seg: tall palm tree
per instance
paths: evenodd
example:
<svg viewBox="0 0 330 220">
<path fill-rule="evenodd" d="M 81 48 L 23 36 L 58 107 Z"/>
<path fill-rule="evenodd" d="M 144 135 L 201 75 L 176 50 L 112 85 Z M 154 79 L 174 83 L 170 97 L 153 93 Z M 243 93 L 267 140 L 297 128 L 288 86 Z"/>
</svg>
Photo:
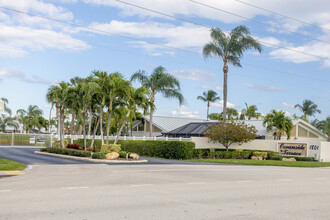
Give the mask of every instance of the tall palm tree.
<svg viewBox="0 0 330 220">
<path fill-rule="evenodd" d="M 101 143 L 104 144 L 103 125 L 103 113 L 104 107 L 106 103 L 107 91 L 106 93 L 109 83 L 109 76 L 107 72 L 101 71 L 92 71 L 94 77 L 95 77 L 94 81 L 96 82 L 98 86 L 96 89 L 96 93 L 97 93 L 101 96 L 100 115 L 99 113 L 100 121 L 100 127 Z"/>
<path fill-rule="evenodd" d="M 9 126 L 13 127 L 17 130 L 19 128 L 19 124 L 14 120 L 16 119 L 11 117 L 4 115 L 6 114 L 1 114 L 0 117 L 0 130 L 3 132 L 5 132 L 7 126 Z"/>
<path fill-rule="evenodd" d="M 302 105 L 298 104 L 295 105 L 294 108 L 298 108 L 299 110 L 303 112 L 304 116 L 304 117 L 307 121 L 307 116 L 314 116 L 316 112 L 317 113 L 321 113 L 322 112 L 318 109 L 318 105 L 313 102 L 313 101 L 307 99 L 303 101 Z"/>
<path fill-rule="evenodd" d="M 59 134 L 59 101 L 57 95 L 59 91 L 58 92 L 59 87 L 57 85 L 53 85 L 48 88 L 48 93 L 47 91 L 46 98 L 47 102 L 51 104 L 50 112 L 49 117 L 49 121 L 50 121 L 52 117 L 51 118 L 51 114 L 54 104 L 56 108 L 56 113 L 57 127 L 57 131 Z M 51 131 L 51 127 L 50 126 L 49 131 Z"/>
<path fill-rule="evenodd" d="M 264 126 L 266 127 L 267 131 L 274 131 L 273 136 L 274 134 L 274 140 L 278 139 L 279 141 L 281 138 L 281 136 L 283 132 L 285 132 L 287 136 L 287 139 L 290 139 L 291 133 L 292 127 L 293 129 L 293 124 L 291 119 L 289 117 L 285 116 L 285 112 L 281 111 L 272 110 L 270 114 L 269 112 L 265 117 L 263 123 Z"/>
<path fill-rule="evenodd" d="M 4 103 L 4 112 L 10 115 L 12 114 L 12 110 L 8 107 L 8 104 L 9 102 L 7 98 L 1 98 Z"/>
<path fill-rule="evenodd" d="M 251 105 L 249 106 L 246 102 L 245 104 L 246 108 L 242 110 L 242 114 L 241 112 L 242 117 L 247 117 L 249 121 L 250 120 L 252 119 L 250 118 L 258 118 L 262 115 L 256 111 L 258 110 L 258 109 L 256 105 Z"/>
<path fill-rule="evenodd" d="M 146 113 L 149 107 L 152 109 L 154 108 L 153 103 L 149 100 L 150 92 L 149 90 L 143 87 L 136 89 L 134 89 L 131 85 L 130 87 L 126 92 L 124 99 L 125 99 L 124 104 L 125 102 L 124 107 L 127 109 L 125 117 L 120 128 L 117 132 L 117 136 L 116 136 L 114 144 L 117 144 L 120 135 L 129 118 L 133 114 L 136 112 L 137 108 L 141 109 Z"/>
<path fill-rule="evenodd" d="M 210 103 L 214 103 L 215 101 L 220 100 L 220 98 L 215 91 L 211 90 L 206 91 L 208 92 L 203 92 L 203 96 L 198 96 L 197 99 L 199 100 L 203 100 L 201 101 L 207 102 L 207 121 L 209 117 L 209 111 Z"/>
<path fill-rule="evenodd" d="M 226 120 L 227 96 L 227 85 L 228 73 L 229 69 L 228 64 L 231 64 L 235 66 L 241 67 L 240 59 L 242 58 L 245 51 L 249 49 L 254 49 L 261 53 L 262 47 L 260 43 L 252 37 L 248 28 L 244 26 L 238 26 L 231 31 L 229 35 L 226 35 L 223 31 L 218 28 L 212 28 L 210 36 L 211 36 L 211 42 L 207 43 L 203 48 L 203 55 L 205 58 L 212 57 L 219 57 L 224 62 L 223 69 L 224 76 L 223 89 L 223 97 L 224 101 L 223 108 L 223 119 Z"/>
<path fill-rule="evenodd" d="M 319 129 L 325 134 L 328 136 L 328 141 L 330 141 L 330 116 L 328 117 L 324 120 L 319 121 L 316 126 Z"/>
<path fill-rule="evenodd" d="M 156 93 L 162 94 L 166 98 L 174 98 L 178 100 L 180 105 L 184 102 L 184 98 L 180 90 L 180 83 L 173 75 L 166 73 L 166 69 L 160 65 L 154 69 L 152 74 L 148 75 L 143 71 L 139 71 L 135 73 L 131 76 L 131 81 L 138 80 L 142 85 L 144 87 L 148 89 L 150 93 L 150 101 L 153 107 L 154 106 Z M 153 127 L 152 120 L 154 109 L 155 108 L 150 106 L 150 126 L 149 135 L 151 138 Z"/>
</svg>

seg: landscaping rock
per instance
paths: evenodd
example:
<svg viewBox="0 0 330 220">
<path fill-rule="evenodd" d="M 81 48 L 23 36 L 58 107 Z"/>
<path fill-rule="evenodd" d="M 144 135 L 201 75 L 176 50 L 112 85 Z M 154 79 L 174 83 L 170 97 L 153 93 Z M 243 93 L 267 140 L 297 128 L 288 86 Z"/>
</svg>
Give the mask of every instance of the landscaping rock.
<svg viewBox="0 0 330 220">
<path fill-rule="evenodd" d="M 252 156 L 251 159 L 254 160 L 263 160 L 263 157 L 261 156 Z"/>
<path fill-rule="evenodd" d="M 129 157 L 133 159 L 137 159 L 135 160 L 139 159 L 139 155 L 134 153 L 132 155 L 131 153 Z"/>
<path fill-rule="evenodd" d="M 296 159 L 294 158 L 282 158 L 282 161 L 296 161 Z"/>
<path fill-rule="evenodd" d="M 115 152 L 110 152 L 112 153 L 108 153 L 105 155 L 106 159 L 110 160 L 119 158 L 119 153 Z"/>
</svg>

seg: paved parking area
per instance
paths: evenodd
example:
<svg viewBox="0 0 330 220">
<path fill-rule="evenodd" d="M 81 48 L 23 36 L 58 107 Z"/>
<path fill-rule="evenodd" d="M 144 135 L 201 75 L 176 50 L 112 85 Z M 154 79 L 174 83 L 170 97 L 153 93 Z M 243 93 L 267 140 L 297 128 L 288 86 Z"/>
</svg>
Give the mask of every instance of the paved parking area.
<svg viewBox="0 0 330 220">
<path fill-rule="evenodd" d="M 304 168 L 210 165 L 167 164 L 119 165 L 114 166 L 102 164 L 67 164 L 65 165 L 32 165 L 25 175 L 0 179 L 0 196 L 2 203 L 2 208 L 0 214 L 0 219 L 328 219 L 330 215 L 329 203 L 330 193 L 330 168 Z"/>
</svg>

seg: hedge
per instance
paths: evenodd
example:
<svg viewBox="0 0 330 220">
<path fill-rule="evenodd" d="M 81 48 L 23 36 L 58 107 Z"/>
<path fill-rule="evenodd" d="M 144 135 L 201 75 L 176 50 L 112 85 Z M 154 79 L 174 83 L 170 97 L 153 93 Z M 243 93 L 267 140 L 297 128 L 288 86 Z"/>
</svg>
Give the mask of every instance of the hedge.
<svg viewBox="0 0 330 220">
<path fill-rule="evenodd" d="M 34 136 L 26 135 L 15 134 L 14 137 L 14 145 L 30 145 L 30 138 L 31 138 Z M 11 145 L 12 143 L 12 134 L 0 134 L 0 145 Z"/>
<path fill-rule="evenodd" d="M 294 158 L 297 160 L 295 161 L 314 161 L 314 157 L 294 157 L 286 156 L 282 156 L 282 158 Z M 275 155 L 277 156 L 273 156 L 269 159 L 274 160 L 280 160 L 281 158 L 279 155 Z"/>
<path fill-rule="evenodd" d="M 97 153 L 93 153 L 92 156 L 93 159 L 106 159 L 105 154 L 106 156 L 107 152 L 95 152 Z"/>
<path fill-rule="evenodd" d="M 91 156 L 91 152 L 87 151 L 77 150 L 65 148 L 47 147 L 45 148 L 41 148 L 40 151 L 42 152 L 46 152 L 58 154 L 74 156 L 83 157 L 89 157 Z"/>
<path fill-rule="evenodd" d="M 224 149 L 215 149 L 215 158 L 222 159 L 250 159 L 253 155 L 255 152 L 266 153 L 267 153 L 267 158 L 265 159 L 270 159 L 271 157 L 276 155 L 278 154 L 277 152 L 269 151 L 250 150 L 236 149 L 230 149 L 227 151 Z M 213 152 L 209 149 L 195 149 L 194 152 L 193 158 L 213 158 Z"/>
</svg>

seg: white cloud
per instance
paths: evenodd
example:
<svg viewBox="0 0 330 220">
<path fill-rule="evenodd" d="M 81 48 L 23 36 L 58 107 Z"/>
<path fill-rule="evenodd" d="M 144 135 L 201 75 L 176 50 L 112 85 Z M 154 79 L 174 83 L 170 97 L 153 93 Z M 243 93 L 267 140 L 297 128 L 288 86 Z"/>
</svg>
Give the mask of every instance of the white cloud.
<svg viewBox="0 0 330 220">
<path fill-rule="evenodd" d="M 0 30 L 1 28 L 0 37 L 1 41 L 0 42 L 0 56 L 5 57 L 13 57 L 22 56 L 26 54 L 28 49 L 37 50 L 41 51 L 47 49 L 56 49 L 70 51 L 77 51 L 84 50 L 90 48 L 88 44 L 83 41 L 75 39 L 66 34 L 60 33 L 50 30 L 42 30 L 34 29 L 27 27 L 12 27 L 0 24 Z"/>
<path fill-rule="evenodd" d="M 113 20 L 109 23 L 93 23 L 89 26 L 94 29 L 101 30 L 111 33 L 126 35 L 136 38 L 151 38 L 157 40 L 161 40 L 160 45 L 150 44 L 146 42 L 138 42 L 134 41 L 129 43 L 141 47 L 146 48 L 153 51 L 160 48 L 167 50 L 171 50 L 172 49 L 167 47 L 173 47 L 195 49 L 199 51 L 202 46 L 210 39 L 209 33 L 209 29 L 187 23 L 182 24 L 177 26 L 172 24 L 155 22 L 150 21 L 146 22 L 125 22 Z M 86 31 L 86 29 L 81 28 L 80 31 Z M 95 33 L 101 33 L 99 32 L 95 31 Z M 166 47 L 160 46 L 165 45 Z"/>
<path fill-rule="evenodd" d="M 42 84 L 49 85 L 52 83 L 51 81 L 41 77 L 37 76 L 29 76 L 31 77 L 26 76 L 26 74 L 20 71 L 8 69 L 7 68 L 3 68 L 1 69 L 0 70 L 0 76 L 6 78 L 15 78 L 20 80 L 24 82 L 36 84 Z"/>
<path fill-rule="evenodd" d="M 293 109 L 295 105 L 293 104 L 291 104 L 284 102 L 279 105 L 279 106 L 283 108 L 292 108 Z"/>
<path fill-rule="evenodd" d="M 213 80 L 214 74 L 203 70 L 178 70 L 170 72 L 173 75 L 179 78 L 194 80 L 199 81 L 208 81 Z"/>
<path fill-rule="evenodd" d="M 203 84 L 202 89 L 212 90 L 216 90 L 221 91 L 223 90 L 223 87 L 219 86 L 212 86 L 208 85 L 204 85 Z"/>
<path fill-rule="evenodd" d="M 273 86 L 269 86 L 257 85 L 248 83 L 244 83 L 243 86 L 259 91 L 268 92 L 285 92 L 285 90 L 281 88 L 278 88 Z"/>
<path fill-rule="evenodd" d="M 176 116 L 190 118 L 200 118 L 200 112 L 198 111 L 192 111 L 188 108 L 185 106 L 179 106 L 175 111 L 171 111 L 170 113 L 172 116 Z"/>
<path fill-rule="evenodd" d="M 213 103 L 211 103 L 211 106 L 219 108 L 223 108 L 223 104 L 224 102 L 225 101 L 221 100 Z M 232 108 L 236 108 L 236 105 L 233 104 L 227 101 L 227 107 Z"/>
</svg>

